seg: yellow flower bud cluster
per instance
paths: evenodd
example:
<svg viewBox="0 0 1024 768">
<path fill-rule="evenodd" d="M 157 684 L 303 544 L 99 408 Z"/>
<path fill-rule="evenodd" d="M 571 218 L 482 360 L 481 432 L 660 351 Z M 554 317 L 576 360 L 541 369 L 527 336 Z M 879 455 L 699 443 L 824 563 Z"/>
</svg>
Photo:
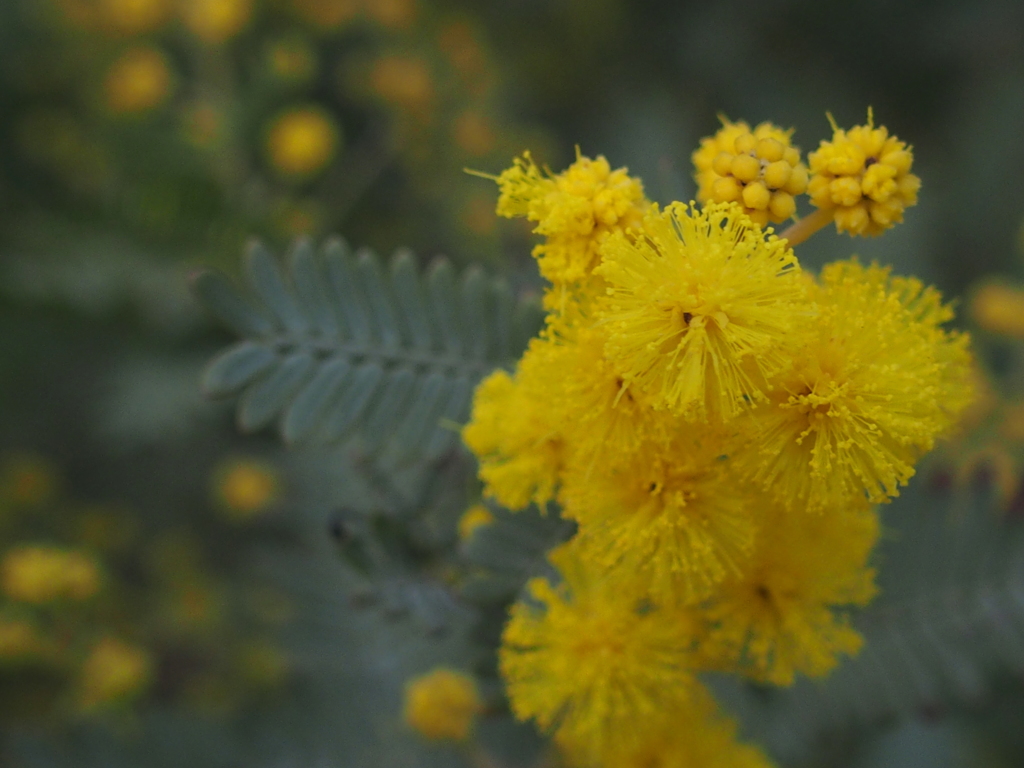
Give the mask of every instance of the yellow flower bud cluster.
<svg viewBox="0 0 1024 768">
<path fill-rule="evenodd" d="M 682 723 L 693 723 L 679 754 L 707 755 L 713 736 L 720 762 L 702 757 L 700 765 L 766 765 L 764 755 L 737 743 L 696 675 L 712 669 L 776 685 L 790 685 L 798 675 L 822 676 L 862 643 L 847 617 L 848 607 L 866 604 L 876 592 L 869 558 L 881 528 L 873 504 L 889 501 L 914 473 L 914 465 L 972 401 L 972 371 L 967 336 L 942 327 L 953 315 L 932 287 L 853 260 L 836 262 L 816 276 L 803 272 L 789 242 L 764 229 L 739 200 L 659 207 L 644 200 L 641 183 L 603 160 L 580 157 L 563 173 L 542 172 L 527 154 L 499 176 L 499 214 L 531 219 L 542 239 L 533 252 L 551 285 L 547 291 L 548 323 L 511 372 L 499 371 L 481 382 L 462 438 L 478 458 L 485 493 L 511 509 L 557 502 L 561 515 L 579 526 L 574 538 L 549 556 L 562 580 L 529 582 L 530 599 L 514 606 L 498 658 L 513 712 L 551 732 L 571 765 L 642 765 Z M 709 188 L 728 178 L 750 187 L 767 179 L 784 191 L 799 164 L 779 129 L 728 124 L 728 142 L 705 142 Z M 775 161 L 791 167 L 786 182 L 768 172 Z M 744 168 L 748 160 L 757 164 L 759 177 Z"/>
<path fill-rule="evenodd" d="M 733 123 L 725 121 L 723 127 L 715 136 L 704 139 L 693 157 L 698 185 L 697 199 L 702 202 L 733 202 L 742 205 L 750 219 L 762 227 L 771 222 L 780 223 L 792 218 L 796 211 L 795 196 L 805 193 L 808 181 L 807 168 L 801 163 L 799 150 L 790 144 L 791 131 L 785 131 L 769 123 L 761 123 L 752 130 L 743 122 Z"/>
<path fill-rule="evenodd" d="M 869 114 L 868 124 L 843 131 L 835 126 L 832 141 L 822 141 L 818 150 L 809 154 L 811 177 L 807 190 L 813 204 L 821 210 L 833 211 L 838 231 L 858 235 L 875 236 L 902 221 L 904 209 L 916 204 L 921 180 L 910 171 L 913 159 L 912 151 L 905 143 L 890 135 L 884 126 L 874 127 Z"/>
<path fill-rule="evenodd" d="M 524 217 L 536 224 L 533 232 L 545 236 L 545 242 L 536 246 L 533 252 L 543 276 L 559 288 L 590 279 L 599 260 L 598 247 L 611 232 L 637 226 L 649 204 L 640 181 L 630 176 L 625 168 L 614 170 L 603 156 L 592 159 L 581 156 L 563 173 L 555 175 L 541 171 L 528 152 L 497 179 L 501 192 L 496 212 L 503 217 Z"/>
<path fill-rule="evenodd" d="M 797 214 L 796 198 L 806 192 L 818 212 L 790 228 L 783 236 L 797 244 L 816 230 L 834 220 L 838 231 L 855 236 L 874 236 L 902 221 L 904 209 L 916 204 L 920 179 L 910 172 L 913 160 L 912 149 L 882 126 L 875 128 L 870 110 L 867 125 L 842 130 L 832 121 L 833 137 L 808 155 L 809 168 L 800 162 L 800 151 L 790 144 L 791 133 L 765 121 L 752 130 L 746 123 L 723 120 L 723 127 L 713 136 L 705 138 L 692 156 L 700 203 L 733 202 L 742 206 L 751 220 L 764 228 L 769 222 L 782 223 Z"/>
</svg>

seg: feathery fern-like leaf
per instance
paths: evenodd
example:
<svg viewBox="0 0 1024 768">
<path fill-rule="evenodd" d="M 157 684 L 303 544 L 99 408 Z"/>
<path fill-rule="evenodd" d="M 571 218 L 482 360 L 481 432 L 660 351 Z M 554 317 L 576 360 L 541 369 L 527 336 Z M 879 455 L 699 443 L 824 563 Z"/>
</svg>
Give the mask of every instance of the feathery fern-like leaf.
<svg viewBox="0 0 1024 768">
<path fill-rule="evenodd" d="M 284 441 L 294 443 L 313 438 L 333 442 L 360 432 L 368 451 L 380 453 L 396 464 L 439 457 L 456 443 L 458 425 L 465 421 L 475 383 L 497 367 L 511 367 L 543 319 L 536 301 L 516 299 L 505 280 L 490 278 L 474 266 L 459 276 L 448 262 L 438 258 L 422 276 L 410 251 L 399 250 L 386 268 L 375 254 L 365 249 L 353 254 L 342 239 L 328 240 L 318 255 L 309 239 L 295 242 L 283 271 L 276 258 L 260 243 L 252 243 L 245 259 L 248 294 L 238 291 L 225 276 L 211 270 L 194 277 L 194 291 L 206 308 L 242 340 L 220 354 L 206 368 L 203 390 L 213 397 L 239 395 L 238 424 L 245 431 L 256 431 L 277 420 Z"/>
</svg>

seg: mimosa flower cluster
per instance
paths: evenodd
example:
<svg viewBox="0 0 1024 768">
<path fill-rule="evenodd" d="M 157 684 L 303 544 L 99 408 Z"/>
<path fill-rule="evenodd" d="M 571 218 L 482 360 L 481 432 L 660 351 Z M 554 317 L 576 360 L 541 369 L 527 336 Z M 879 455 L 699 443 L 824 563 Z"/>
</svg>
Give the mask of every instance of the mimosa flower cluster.
<svg viewBox="0 0 1024 768">
<path fill-rule="evenodd" d="M 863 642 L 849 622 L 848 609 L 866 604 L 876 592 L 869 557 L 880 531 L 875 505 L 892 499 L 913 474 L 915 464 L 972 400 L 967 336 L 943 327 L 953 314 L 934 288 L 854 259 L 832 263 L 816 276 L 802 270 L 792 247 L 833 219 L 840 231 L 871 236 L 900 221 L 918 191 L 908 147 L 870 123 L 834 134 L 803 164 L 788 132 L 769 124 L 727 123 L 694 154 L 700 202 L 659 206 L 646 199 L 641 182 L 605 161 L 581 156 L 563 173 L 544 172 L 526 154 L 499 176 L 499 214 L 528 218 L 542 239 L 534 251 L 548 287 L 546 329 L 530 344 L 514 372 L 496 371 L 479 386 L 464 440 L 478 458 L 486 494 L 512 509 L 557 502 L 562 515 L 579 524 L 575 538 L 549 555 L 562 580 L 533 579 L 505 629 L 499 660 L 513 712 L 551 732 L 569 763 L 588 766 L 764 766 L 768 761 L 757 749 L 735 742 L 733 727 L 703 687 L 698 674 L 714 669 L 774 685 L 790 685 L 798 674 L 821 677 Z M 819 209 L 777 237 L 766 224 L 791 218 L 802 193 Z"/>
</svg>

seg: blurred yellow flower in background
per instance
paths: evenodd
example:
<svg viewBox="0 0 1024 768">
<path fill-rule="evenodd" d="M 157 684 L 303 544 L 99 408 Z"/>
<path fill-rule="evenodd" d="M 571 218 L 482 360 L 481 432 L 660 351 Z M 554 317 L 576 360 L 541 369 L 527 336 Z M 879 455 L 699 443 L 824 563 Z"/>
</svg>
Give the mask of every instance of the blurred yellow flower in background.
<svg viewBox="0 0 1024 768">
<path fill-rule="evenodd" d="M 393 54 L 385 56 L 376 61 L 371 71 L 369 80 L 371 88 L 380 98 L 412 114 L 422 120 L 427 120 L 430 116 L 434 95 L 434 86 L 429 66 L 423 59 L 414 56 Z"/>
<path fill-rule="evenodd" d="M 148 653 L 144 650 L 111 636 L 102 638 L 88 655 L 81 669 L 81 682 L 80 705 L 85 711 L 129 697 L 140 692 L 149 681 L 151 673 L 151 661 Z"/>
<path fill-rule="evenodd" d="M 306 177 L 324 169 L 336 155 L 341 141 L 340 131 L 334 120 L 318 107 L 308 106 L 293 109 L 279 116 L 270 127 L 267 139 L 267 152 L 270 163 L 282 175 L 292 177 Z"/>
<path fill-rule="evenodd" d="M 34 655 L 39 652 L 43 645 L 43 642 L 36 627 L 27 620 L 0 618 L 0 663 L 4 662 L 21 660 Z"/>
<path fill-rule="evenodd" d="M 108 109 L 115 114 L 127 114 L 147 111 L 163 103 L 169 97 L 173 84 L 172 73 L 166 56 L 154 47 L 137 47 L 126 52 L 111 65 L 103 84 L 104 100 Z"/>
<path fill-rule="evenodd" d="M 187 28 L 202 41 L 209 44 L 220 44 L 235 36 L 249 23 L 253 9 L 252 0 L 184 0 L 181 9 L 182 19 Z"/>
<path fill-rule="evenodd" d="M 408 681 L 405 690 L 405 722 L 427 739 L 463 741 L 468 738 L 474 717 L 482 708 L 474 677 L 449 669 L 439 668 L 429 673 Z"/>
<path fill-rule="evenodd" d="M 266 511 L 277 499 L 280 493 L 280 484 L 277 473 L 272 466 L 262 462 L 246 459 L 232 460 L 221 466 L 215 474 L 214 489 L 216 499 L 229 517 L 237 521 L 246 520 Z"/>
<path fill-rule="evenodd" d="M 364 0 L 366 13 L 373 19 L 384 26 L 394 28 L 408 28 L 416 18 L 417 8 L 417 0 Z"/>
<path fill-rule="evenodd" d="M 1024 291 L 1009 285 L 998 283 L 986 283 L 976 289 L 970 301 L 969 310 L 973 320 L 984 330 L 1019 338 L 1024 338 Z"/>
<path fill-rule="evenodd" d="M 132 35 L 148 32 L 158 28 L 169 19 L 171 7 L 170 0 L 98 0 L 97 5 L 101 21 L 106 28 L 119 34 Z"/>
<path fill-rule="evenodd" d="M 69 551 L 46 545 L 27 545 L 18 547 L 8 552 L 0 565 L 0 587 L 7 596 L 14 600 L 31 603 L 45 603 L 61 598 L 84 600 L 96 594 L 100 586 L 100 572 L 94 560 L 81 552 Z"/>
<path fill-rule="evenodd" d="M 470 157 L 478 157 L 487 154 L 493 150 L 497 141 L 497 135 L 488 117 L 476 109 L 468 109 L 457 116 L 452 125 L 453 138 L 457 146 Z"/>
</svg>

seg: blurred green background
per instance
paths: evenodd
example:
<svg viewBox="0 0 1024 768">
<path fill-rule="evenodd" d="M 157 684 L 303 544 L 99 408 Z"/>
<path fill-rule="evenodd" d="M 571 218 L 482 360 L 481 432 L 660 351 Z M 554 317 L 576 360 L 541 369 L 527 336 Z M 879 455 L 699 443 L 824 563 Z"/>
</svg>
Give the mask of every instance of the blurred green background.
<svg viewBox="0 0 1024 768">
<path fill-rule="evenodd" d="M 281 253 L 295 236 L 337 233 L 384 254 L 408 245 L 425 261 L 442 252 L 458 265 L 480 263 L 524 291 L 538 284 L 525 226 L 495 219 L 495 186 L 463 169 L 498 173 L 525 149 L 558 171 L 580 150 L 630 168 L 658 203 L 692 198 L 690 152 L 719 125 L 717 115 L 796 128 L 794 142 L 808 152 L 830 134 L 825 111 L 846 127 L 862 121 L 870 105 L 877 121 L 913 145 L 923 191 L 904 223 L 882 239 L 852 241 L 826 230 L 798 251 L 809 267 L 856 253 L 935 283 L 965 309 L 982 279 L 1017 285 L 1024 277 L 1024 4 L 1010 0 L 839 4 L 777 0 L 705 3 L 592 0 L 451 1 L 403 0 L 1 0 L 0 25 L 0 552 L 85 558 L 87 601 L 68 593 L 45 605 L 7 595 L 0 602 L 0 765 L 395 766 L 467 764 L 474 758 L 420 742 L 400 721 L 402 682 L 436 663 L 459 661 L 458 630 L 440 634 L 359 607 L 357 583 L 338 557 L 327 529 L 337 509 L 392 503 L 362 477 L 343 448 L 285 450 L 271 433 L 239 437 L 228 404 L 203 401 L 197 385 L 204 360 L 228 341 L 187 293 L 188 272 L 209 265 L 236 274 L 246 240 L 257 235 Z M 862 766 L 1013 766 L 1023 762 L 1019 675 L 971 708 L 930 713 L 861 740 L 843 764 Z M 933 477 L 997 486 L 1006 507 L 1019 503 L 1024 430 L 970 432 L 945 449 Z M 1018 415 L 1021 320 L 975 328 L 991 383 L 982 407 Z M 455 474 L 445 503 L 409 491 L 403 504 L 438 506 L 446 534 L 473 495 L 471 479 Z M 487 737 L 508 747 L 508 766 L 531 764 L 536 737 L 505 722 Z M 16 650 L 29 641 L 42 643 L 28 662 Z"/>
</svg>

